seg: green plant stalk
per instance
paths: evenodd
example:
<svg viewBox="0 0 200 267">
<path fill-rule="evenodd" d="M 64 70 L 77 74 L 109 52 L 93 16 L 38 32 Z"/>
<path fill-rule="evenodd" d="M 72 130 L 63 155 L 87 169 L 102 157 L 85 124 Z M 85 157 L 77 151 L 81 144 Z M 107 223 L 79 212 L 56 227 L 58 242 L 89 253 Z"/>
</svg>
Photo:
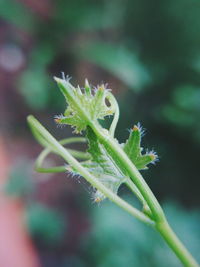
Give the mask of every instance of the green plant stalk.
<svg viewBox="0 0 200 267">
<path fill-rule="evenodd" d="M 125 153 L 121 149 L 113 138 L 103 129 L 98 125 L 89 124 L 91 128 L 92 127 L 101 142 L 102 142 L 112 155 L 113 159 L 115 156 L 117 160 L 120 161 L 120 165 L 124 163 L 124 168 L 127 168 L 127 172 L 133 180 L 140 192 L 138 195 L 142 201 L 141 194 L 145 200 L 148 204 L 153 214 L 153 220 L 135 208 L 119 197 L 106 187 L 95 177 L 90 174 L 68 151 L 32 116 L 28 116 L 28 121 L 37 139 L 39 138 L 40 143 L 61 156 L 67 162 L 81 175 L 93 186 L 99 190 L 107 197 L 113 202 L 133 216 L 147 224 L 152 226 L 158 231 L 180 260 L 184 266 L 189 267 L 199 267 L 198 263 L 194 260 L 192 256 L 177 237 L 170 227 L 158 202 L 139 172 L 135 170 L 134 166 L 127 157 Z M 135 188 L 130 182 L 129 185 L 132 189 L 134 193 Z"/>
<path fill-rule="evenodd" d="M 96 135 L 100 141 L 104 146 L 113 159 L 117 162 L 119 162 L 119 166 L 123 166 L 123 169 L 126 169 L 127 173 L 132 179 L 134 183 L 139 190 L 142 196 L 147 203 L 152 213 L 153 217 L 155 221 L 155 227 L 164 239 L 180 260 L 185 266 L 190 267 L 197 267 L 199 266 L 192 256 L 187 250 L 172 230 L 169 225 L 162 209 L 156 198 L 142 176 L 134 165 L 112 136 L 108 134 L 105 130 L 101 128 L 101 126 L 95 123 L 90 123 L 90 126 L 94 131 Z M 137 196 L 140 197 L 140 195 Z"/>
<path fill-rule="evenodd" d="M 144 205 L 146 204 L 146 202 L 143 197 L 142 195 L 136 186 L 130 178 L 127 178 L 126 182 L 125 183 L 130 190 L 134 193 L 140 202 Z"/>
<path fill-rule="evenodd" d="M 28 116 L 28 122 L 36 137 L 37 138 L 41 138 L 40 142 L 45 144 L 44 145 L 46 146 L 51 150 L 58 154 L 71 166 L 81 175 L 94 187 L 99 190 L 107 197 L 113 202 L 133 216 L 147 224 L 151 225 L 155 224 L 153 220 L 152 220 L 144 214 L 132 206 L 115 194 L 109 189 L 102 184 L 98 179 L 90 174 L 72 155 L 53 137 L 33 116 Z M 45 142 L 42 142 L 44 138 Z"/>
<path fill-rule="evenodd" d="M 92 128 L 99 140 L 104 146 L 107 150 L 110 156 L 118 163 L 119 167 L 122 166 L 124 171 L 125 169 L 128 175 L 133 181 L 136 186 L 139 190 L 151 210 L 156 222 L 164 221 L 165 217 L 162 209 L 160 205 L 154 195 L 145 181 L 142 176 L 134 165 L 123 150 L 121 148 L 113 137 L 105 130 L 99 125 L 96 123 L 90 122 L 90 127 Z"/>
<path fill-rule="evenodd" d="M 176 235 L 166 220 L 164 222 L 156 224 L 156 228 L 166 242 L 169 246 L 175 253 L 179 259 L 180 259 L 184 266 L 189 267 L 198 267 L 199 265 L 188 251 L 181 242 Z"/>
<path fill-rule="evenodd" d="M 119 118 L 119 107 L 115 98 L 110 92 L 108 96 L 107 97 L 107 98 L 111 104 L 115 107 L 115 110 L 114 117 L 109 130 L 111 136 L 114 137 L 115 131 Z"/>
<path fill-rule="evenodd" d="M 35 163 L 35 169 L 37 172 L 44 173 L 56 173 L 65 172 L 66 170 L 66 166 L 58 166 L 46 168 L 42 167 L 44 159 L 48 156 L 48 154 L 52 152 L 49 148 L 45 148 L 40 154 L 37 159 Z M 76 158 L 83 159 L 88 159 L 87 154 L 83 152 L 70 149 L 68 149 L 68 152 L 73 156 Z"/>
<path fill-rule="evenodd" d="M 42 167 L 44 159 L 48 156 L 49 153 L 53 152 L 52 150 L 47 147 L 40 153 L 35 163 L 35 169 L 37 172 L 44 173 L 56 173 L 65 172 L 66 170 L 66 166 L 58 166 L 47 168 Z M 71 138 L 66 138 L 59 141 L 60 144 L 63 145 L 74 143 L 86 143 L 86 138 L 80 137 L 69 137 Z M 73 156 L 76 158 L 87 160 L 89 159 L 89 155 L 88 154 L 84 152 L 71 149 L 68 148 L 68 152 Z M 55 151 L 54 152 L 55 154 Z"/>
</svg>

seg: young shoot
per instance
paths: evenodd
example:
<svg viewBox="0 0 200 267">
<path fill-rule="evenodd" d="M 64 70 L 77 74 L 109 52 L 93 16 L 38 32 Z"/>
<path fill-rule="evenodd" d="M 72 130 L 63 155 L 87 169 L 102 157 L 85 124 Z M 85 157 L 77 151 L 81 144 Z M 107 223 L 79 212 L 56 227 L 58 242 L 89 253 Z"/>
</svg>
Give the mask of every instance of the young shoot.
<svg viewBox="0 0 200 267">
<path fill-rule="evenodd" d="M 58 141 L 32 116 L 28 116 L 28 122 L 33 134 L 38 141 L 44 148 L 36 161 L 36 170 L 39 172 L 63 172 L 68 171 L 75 176 L 79 175 L 87 180 L 95 190 L 92 195 L 94 202 L 98 203 L 107 198 L 133 216 L 157 230 L 180 260 L 184 266 L 193 267 L 200 266 L 177 237 L 169 225 L 162 209 L 158 201 L 141 175 L 140 170 L 147 170 L 150 164 L 155 163 L 158 159 L 157 154 L 153 151 L 149 152 L 141 147 L 141 140 L 143 132 L 140 124 L 134 125 L 127 140 L 121 145 L 115 137 L 115 131 L 119 117 L 119 109 L 118 104 L 114 96 L 108 88 L 103 84 L 93 88 L 86 79 L 84 88 L 74 87 L 70 82 L 68 78 L 54 78 L 66 100 L 67 106 L 63 114 L 55 117 L 55 122 L 59 125 L 69 124 L 74 130 L 75 134 L 82 134 L 86 137 L 74 137 Z M 136 208 L 128 203 L 118 195 L 118 189 L 123 184 L 128 187 L 134 195 L 138 198 L 142 205 L 141 209 Z M 62 157 L 65 162 L 62 166 L 58 166 L 47 168 L 43 168 L 43 162 L 49 153 L 54 153 Z M 88 144 L 87 151 L 83 152 L 66 148 L 62 145 L 66 145 L 77 142 L 83 142 Z M 112 122 L 108 130 L 102 127 L 99 121 L 110 115 L 114 116 Z"/>
</svg>

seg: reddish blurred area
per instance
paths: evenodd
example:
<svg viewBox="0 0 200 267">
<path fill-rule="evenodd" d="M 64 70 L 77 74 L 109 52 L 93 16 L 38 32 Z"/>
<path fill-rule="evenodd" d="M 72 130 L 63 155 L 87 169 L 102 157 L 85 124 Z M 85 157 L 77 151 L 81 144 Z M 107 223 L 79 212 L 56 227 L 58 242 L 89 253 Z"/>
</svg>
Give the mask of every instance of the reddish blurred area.
<svg viewBox="0 0 200 267">
<path fill-rule="evenodd" d="M 35 13 L 35 15 L 44 19 L 48 19 L 53 11 L 53 5 L 52 7 L 53 2 L 49 0 L 38 1 L 30 0 L 17 0 L 22 3 Z"/>
<path fill-rule="evenodd" d="M 19 199 L 13 199 L 7 196 L 5 193 L 1 192 L 0 197 L 0 266 L 4 266 L 11 267 L 15 266 L 18 267 L 38 267 L 40 266 L 37 254 L 31 241 L 25 225 L 23 220 L 24 212 L 24 206 L 23 202 Z M 9 171 L 11 164 L 7 150 L 5 145 L 5 141 L 1 135 L 0 140 L 0 188 L 2 189 L 5 184 L 9 178 Z"/>
<path fill-rule="evenodd" d="M 0 82 L 1 86 L 0 91 L 0 166 L 0 261 L 0 267 L 28 267 L 53 266 L 54 258 L 61 258 L 65 255 L 74 255 L 78 248 L 81 236 L 89 229 L 89 222 L 78 202 L 73 200 L 79 198 L 79 193 L 74 182 L 65 174 L 59 176 L 51 175 L 40 175 L 33 172 L 33 161 L 41 150 L 41 147 L 32 139 L 31 135 L 28 131 L 26 123 L 26 116 L 32 112 L 31 108 L 27 105 L 18 89 L 19 85 L 19 79 L 30 63 L 30 54 L 38 40 L 34 32 L 28 31 L 2 19 L 0 21 Z M 50 208 L 58 211 L 63 214 L 63 225 L 67 224 L 67 229 L 63 228 L 62 237 L 58 243 L 54 245 L 48 250 L 41 239 L 37 237 L 34 241 L 26 224 L 25 219 L 25 214 L 30 204 L 41 203 Z M 10 173 L 15 170 L 15 165 L 24 160 L 30 165 L 29 170 L 32 178 L 35 180 L 36 188 L 34 192 L 30 194 L 20 195 L 10 195 L 3 189 L 10 178 Z M 53 2 L 46 0 L 42 1 L 22 0 L 18 1 L 27 8 L 28 12 L 42 23 L 47 24 L 53 12 Z M 42 116 L 46 118 L 47 111 L 43 111 Z M 66 179 L 69 180 L 66 186 Z M 53 254 L 51 249 L 55 249 Z"/>
</svg>

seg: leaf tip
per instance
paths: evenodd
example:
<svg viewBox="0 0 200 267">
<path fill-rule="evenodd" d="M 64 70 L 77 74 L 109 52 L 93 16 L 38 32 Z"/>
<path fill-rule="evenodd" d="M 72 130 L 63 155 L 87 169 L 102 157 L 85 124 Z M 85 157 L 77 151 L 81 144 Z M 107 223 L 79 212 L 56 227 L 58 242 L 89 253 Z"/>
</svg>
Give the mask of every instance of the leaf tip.
<svg viewBox="0 0 200 267">
<path fill-rule="evenodd" d="M 139 131 L 139 127 L 136 125 L 134 125 L 132 129 L 132 131 Z"/>
<path fill-rule="evenodd" d="M 149 154 L 150 157 L 152 161 L 155 161 L 157 157 L 157 155 L 152 153 L 153 154 Z"/>
<path fill-rule="evenodd" d="M 57 83 L 62 82 L 62 79 L 59 78 L 55 76 L 53 78 Z"/>
<path fill-rule="evenodd" d="M 102 198 L 98 197 L 97 196 L 94 200 L 95 203 L 100 203 L 102 200 Z"/>
<path fill-rule="evenodd" d="M 54 122 L 59 123 L 61 123 L 62 118 L 63 120 L 63 115 L 58 115 L 54 116 Z"/>
<path fill-rule="evenodd" d="M 32 115 L 28 115 L 27 118 L 27 122 L 30 126 L 32 123 L 35 119 L 36 118 Z"/>
<path fill-rule="evenodd" d="M 85 87 L 90 87 L 87 77 L 85 80 Z"/>
<path fill-rule="evenodd" d="M 62 120 L 58 118 L 54 118 L 54 120 L 56 123 L 60 123 L 61 121 Z"/>
<path fill-rule="evenodd" d="M 148 153 L 149 156 L 151 160 L 152 165 L 153 164 L 158 161 L 159 161 L 158 154 L 157 156 L 156 152 L 152 151 Z"/>
<path fill-rule="evenodd" d="M 98 90 L 103 92 L 104 90 L 105 92 L 105 87 L 103 83 L 102 85 L 98 86 L 97 90 L 98 88 Z"/>
</svg>

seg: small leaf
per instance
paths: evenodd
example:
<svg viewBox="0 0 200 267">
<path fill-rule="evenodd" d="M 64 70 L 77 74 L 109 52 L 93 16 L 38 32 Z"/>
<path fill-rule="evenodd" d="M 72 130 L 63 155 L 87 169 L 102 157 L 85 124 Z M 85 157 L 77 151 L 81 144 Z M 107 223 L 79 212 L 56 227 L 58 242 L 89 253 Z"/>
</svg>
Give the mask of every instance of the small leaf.
<svg viewBox="0 0 200 267">
<path fill-rule="evenodd" d="M 54 78 L 57 82 L 59 87 L 64 95 L 66 99 L 68 106 L 64 113 L 64 116 L 56 116 L 55 121 L 59 124 L 68 124 L 75 128 L 75 132 L 78 133 L 82 131 L 87 129 L 86 128 L 91 122 L 95 122 L 99 119 L 104 119 L 105 116 L 111 115 L 114 113 L 114 109 L 111 104 L 109 107 L 104 100 L 108 97 L 109 89 L 108 91 L 104 85 L 99 86 L 92 90 L 87 80 L 86 80 L 85 84 L 85 88 L 81 90 L 79 86 L 76 88 L 72 86 L 68 79 L 62 79 Z"/>
<path fill-rule="evenodd" d="M 124 146 L 124 150 L 129 157 L 135 165 L 136 166 L 138 170 L 147 169 L 147 165 L 150 163 L 154 163 L 158 158 L 155 152 L 154 151 L 146 152 L 146 153 L 142 155 L 141 153 L 143 149 L 141 146 L 141 139 L 143 132 L 143 131 L 139 124 L 137 126 L 136 124 L 130 132 L 130 135 L 127 141 Z"/>
</svg>

